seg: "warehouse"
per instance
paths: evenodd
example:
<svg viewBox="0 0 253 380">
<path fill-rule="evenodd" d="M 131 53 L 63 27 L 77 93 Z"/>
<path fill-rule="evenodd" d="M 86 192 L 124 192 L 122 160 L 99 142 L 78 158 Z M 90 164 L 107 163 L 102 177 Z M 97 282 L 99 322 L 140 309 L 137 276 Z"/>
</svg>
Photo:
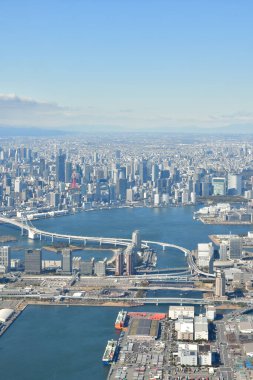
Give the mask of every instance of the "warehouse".
<svg viewBox="0 0 253 380">
<path fill-rule="evenodd" d="M 9 309 L 5 308 L 6 309 L 1 309 L 0 312 L 0 323 L 4 323 L 11 317 L 14 312 L 14 310 L 13 309 Z"/>
<path fill-rule="evenodd" d="M 153 340 L 157 339 L 159 328 L 159 322 L 155 320 L 144 319 L 138 318 L 133 318 L 131 322 L 128 335 L 128 339 L 149 340 Z"/>
</svg>

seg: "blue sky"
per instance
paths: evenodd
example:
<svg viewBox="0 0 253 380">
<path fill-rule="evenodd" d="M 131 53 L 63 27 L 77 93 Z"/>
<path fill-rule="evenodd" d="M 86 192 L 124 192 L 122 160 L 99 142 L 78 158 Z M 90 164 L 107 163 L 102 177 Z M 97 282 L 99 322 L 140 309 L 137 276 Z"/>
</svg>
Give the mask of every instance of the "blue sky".
<svg viewBox="0 0 253 380">
<path fill-rule="evenodd" d="M 253 2 L 248 0 L 69 0 L 0 0 L 0 124 L 65 128 L 72 126 L 78 129 L 92 128 L 167 129 L 202 127 L 221 127 L 231 125 L 253 125 L 253 77 L 252 73 L 253 61 Z"/>
</svg>

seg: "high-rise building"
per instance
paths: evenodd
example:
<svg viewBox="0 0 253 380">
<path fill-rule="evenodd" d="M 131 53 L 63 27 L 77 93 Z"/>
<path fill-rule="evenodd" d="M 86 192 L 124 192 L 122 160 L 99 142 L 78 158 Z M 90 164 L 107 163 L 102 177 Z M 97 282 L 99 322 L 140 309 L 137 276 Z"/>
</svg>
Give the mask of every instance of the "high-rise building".
<svg viewBox="0 0 253 380">
<path fill-rule="evenodd" d="M 68 248 L 64 248 L 62 251 L 62 270 L 64 273 L 68 273 L 71 274 L 72 272 L 72 253 L 71 249 Z"/>
<path fill-rule="evenodd" d="M 241 195 L 242 193 L 242 176 L 238 174 L 228 174 L 228 194 L 231 195 Z"/>
<path fill-rule="evenodd" d="M 226 195 L 226 179 L 222 177 L 214 177 L 216 178 L 212 178 L 213 194 L 214 195 L 218 195 L 222 196 Z"/>
<path fill-rule="evenodd" d="M 102 260 L 104 261 L 99 261 L 95 262 L 94 271 L 97 276 L 105 276 L 106 274 L 106 260 Z"/>
<path fill-rule="evenodd" d="M 65 154 L 59 154 L 56 158 L 56 181 L 61 182 L 65 182 L 65 161 L 66 157 Z"/>
<path fill-rule="evenodd" d="M 210 263 L 210 261 L 213 255 L 214 251 L 213 244 L 211 243 L 199 243 L 198 245 L 197 254 L 197 258 L 198 266 L 203 269 L 205 268 L 209 269 Z"/>
<path fill-rule="evenodd" d="M 115 275 L 118 276 L 122 276 L 124 272 L 124 254 L 122 250 L 120 250 L 120 251 L 116 253 L 116 258 Z"/>
<path fill-rule="evenodd" d="M 224 272 L 219 271 L 218 270 L 216 274 L 215 285 L 215 296 L 218 297 L 224 297 L 225 295 L 225 289 L 226 283 L 225 276 Z"/>
<path fill-rule="evenodd" d="M 241 259 L 242 255 L 242 241 L 240 237 L 230 237 L 229 242 L 229 256 L 230 260 L 237 260 Z"/>
<path fill-rule="evenodd" d="M 148 177 L 147 162 L 146 160 L 142 160 L 139 165 L 139 169 L 140 183 L 142 184 L 147 182 Z"/>
<path fill-rule="evenodd" d="M 50 206 L 53 207 L 57 207 L 59 205 L 60 201 L 60 194 L 55 192 L 50 192 L 49 194 L 50 198 L 49 203 L 50 201 Z"/>
<path fill-rule="evenodd" d="M 132 234 L 132 243 L 137 249 L 141 249 L 141 237 L 140 232 L 139 230 L 135 230 Z"/>
<path fill-rule="evenodd" d="M 80 273 L 81 275 L 85 275 L 89 276 L 93 275 L 94 259 L 87 261 L 81 261 L 80 264 Z"/>
<path fill-rule="evenodd" d="M 27 249 L 25 253 L 25 271 L 26 273 L 35 274 L 40 274 L 42 269 L 42 254 L 40 249 L 34 249 L 36 250 Z"/>
<path fill-rule="evenodd" d="M 72 179 L 72 162 L 66 161 L 65 164 L 65 182 L 67 183 L 71 183 Z"/>
<path fill-rule="evenodd" d="M 133 275 L 135 272 L 135 252 L 134 247 L 133 245 L 129 245 L 126 249 L 125 251 L 126 265 L 126 275 Z"/>
<path fill-rule="evenodd" d="M 0 247 L 0 266 L 3 266 L 4 268 L 5 273 L 9 272 L 11 267 L 11 250 L 10 246 L 4 246 Z"/>
<path fill-rule="evenodd" d="M 220 260 L 227 260 L 228 246 L 226 243 L 221 243 L 220 246 L 219 250 L 219 254 Z"/>
</svg>

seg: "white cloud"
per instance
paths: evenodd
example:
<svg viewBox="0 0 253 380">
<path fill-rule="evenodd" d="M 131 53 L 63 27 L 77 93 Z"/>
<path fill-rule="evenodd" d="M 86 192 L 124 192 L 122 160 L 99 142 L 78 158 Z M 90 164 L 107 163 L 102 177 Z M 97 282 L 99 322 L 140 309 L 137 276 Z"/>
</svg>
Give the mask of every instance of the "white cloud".
<svg viewBox="0 0 253 380">
<path fill-rule="evenodd" d="M 116 110 L 103 109 L 88 105 L 80 109 L 76 109 L 45 101 L 39 101 L 28 97 L 18 96 L 14 94 L 0 94 L 0 125 L 20 127 L 18 126 L 53 128 L 66 128 L 70 127 L 79 129 L 92 127 L 102 129 L 110 128 L 139 129 L 165 129 L 170 128 L 176 130 L 177 127 L 190 129 L 194 126 L 204 128 L 222 127 L 236 124 L 243 125 L 253 125 L 253 113 L 240 111 L 229 114 L 207 116 L 206 118 L 190 117 L 179 117 L 164 113 L 162 114 L 154 110 L 136 110 L 126 106 Z"/>
</svg>

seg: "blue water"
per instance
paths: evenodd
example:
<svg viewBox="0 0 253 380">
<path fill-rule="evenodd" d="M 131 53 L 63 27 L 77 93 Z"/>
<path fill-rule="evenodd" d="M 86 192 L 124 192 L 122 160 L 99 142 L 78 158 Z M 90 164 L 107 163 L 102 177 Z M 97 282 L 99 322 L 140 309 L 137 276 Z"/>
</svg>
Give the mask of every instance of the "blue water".
<svg viewBox="0 0 253 380">
<path fill-rule="evenodd" d="M 30 306 L 23 313 L 0 339 L 0 379 L 17 380 L 71 380 L 88 379 L 99 380 L 106 379 L 108 369 L 102 366 L 101 359 L 107 340 L 115 337 L 114 324 L 119 308 L 98 307 Z M 55 219 L 42 220 L 34 222 L 37 227 L 50 231 L 82 235 L 117 237 L 130 237 L 133 230 L 139 229 L 144 239 L 174 243 L 193 250 L 199 242 L 209 242 L 208 235 L 213 234 L 244 233 L 248 231 L 248 226 L 218 226 L 204 225 L 192 219 L 193 207 L 161 209 L 140 208 L 134 209 L 116 209 L 81 213 Z M 0 235 L 15 234 L 19 240 L 11 244 L 13 248 L 19 247 L 19 251 L 13 251 L 13 257 L 18 256 L 22 257 L 24 248 L 29 247 L 40 247 L 51 242 L 32 241 L 20 236 L 20 232 L 7 225 L 0 225 Z M 185 265 L 185 258 L 183 254 L 174 250 L 158 251 L 158 266 L 177 267 Z M 168 305 L 146 306 L 137 309 L 167 311 Z M 174 296 L 183 297 L 192 296 L 187 292 L 178 291 L 174 291 Z M 94 251 L 83 251 L 82 255 L 95 255 Z M 54 258 L 56 254 L 46 252 L 46 258 Z M 108 252 L 98 251 L 98 254 L 108 256 Z M 159 290 L 156 296 L 161 295 Z M 199 296 L 197 293 L 192 295 Z"/>
</svg>

